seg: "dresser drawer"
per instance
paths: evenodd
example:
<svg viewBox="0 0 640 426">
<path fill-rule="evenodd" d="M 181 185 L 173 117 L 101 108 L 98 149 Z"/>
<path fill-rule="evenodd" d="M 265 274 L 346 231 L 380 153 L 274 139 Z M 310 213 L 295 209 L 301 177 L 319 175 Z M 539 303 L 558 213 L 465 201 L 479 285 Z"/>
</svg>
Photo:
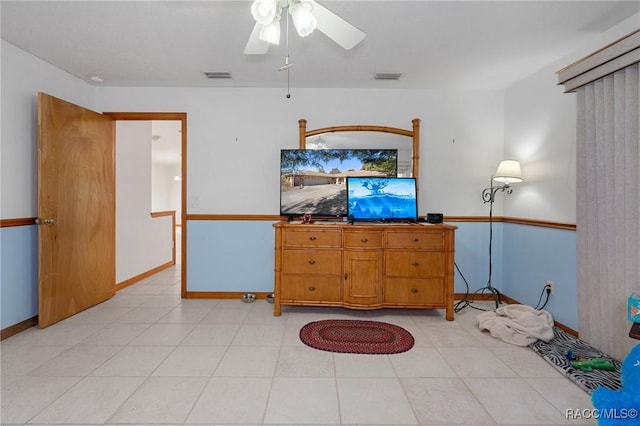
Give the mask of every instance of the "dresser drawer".
<svg viewBox="0 0 640 426">
<path fill-rule="evenodd" d="M 288 229 L 284 232 L 283 239 L 283 245 L 286 247 L 341 247 L 342 234 L 340 230 L 314 229 L 311 225 L 308 227 L 302 227 L 299 229 Z"/>
<path fill-rule="evenodd" d="M 284 275 L 282 281 L 281 293 L 280 297 L 284 300 L 313 301 L 340 302 L 342 293 L 341 284 L 342 280 L 337 276 L 333 277 L 327 276 L 288 275 Z"/>
<path fill-rule="evenodd" d="M 384 303 L 390 303 L 412 305 L 420 305 L 443 304 L 445 300 L 444 284 L 443 279 L 435 278 L 426 279 L 404 278 L 385 279 L 384 290 Z"/>
<path fill-rule="evenodd" d="M 441 276 L 445 276 L 445 254 L 442 252 L 430 252 L 388 251 L 385 254 L 385 276 L 412 277 L 418 277 Z"/>
<path fill-rule="evenodd" d="M 424 249 L 444 249 L 444 232 L 439 231 L 433 232 L 418 232 L 398 231 L 388 231 L 386 234 L 386 248 L 401 248 Z M 421 229 L 417 227 L 416 231 Z"/>
<path fill-rule="evenodd" d="M 287 268 L 283 271 L 287 274 L 302 274 L 335 275 L 340 275 L 342 270 L 342 253 L 338 250 L 334 250 L 284 249 L 282 262 Z"/>
<path fill-rule="evenodd" d="M 383 233 L 380 231 L 344 231 L 344 246 L 347 248 L 381 248 L 383 240 Z"/>
</svg>

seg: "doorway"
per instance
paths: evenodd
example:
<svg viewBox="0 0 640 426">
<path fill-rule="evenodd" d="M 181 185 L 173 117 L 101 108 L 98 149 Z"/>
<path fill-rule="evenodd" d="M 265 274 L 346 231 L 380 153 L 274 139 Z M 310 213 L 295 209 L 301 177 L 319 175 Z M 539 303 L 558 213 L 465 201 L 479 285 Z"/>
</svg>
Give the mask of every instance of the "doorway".
<svg viewBox="0 0 640 426">
<path fill-rule="evenodd" d="M 175 225 L 179 228 L 181 224 L 181 184 L 182 179 L 181 122 L 173 120 L 164 120 L 160 121 L 151 121 L 151 212 L 176 211 L 176 221 Z"/>
<path fill-rule="evenodd" d="M 187 234 L 186 219 L 186 192 L 187 178 L 186 159 L 187 117 L 186 113 L 162 113 L 146 112 L 142 113 L 136 112 L 105 112 L 104 114 L 109 116 L 115 121 L 144 121 L 156 123 L 156 128 L 173 127 L 179 135 L 179 148 L 180 164 L 175 169 L 180 170 L 179 181 L 174 180 L 175 174 L 171 179 L 173 184 L 179 186 L 179 209 L 176 209 L 176 223 L 180 223 L 180 230 L 177 234 L 176 245 L 176 254 L 180 256 L 175 262 L 181 264 L 181 295 L 184 299 L 186 295 L 186 238 Z M 171 121 L 173 125 L 164 126 L 163 123 L 169 123 Z M 156 134 L 152 131 L 152 142 Z M 161 135 L 157 134 L 161 138 L 157 138 L 156 142 L 162 139 Z M 152 204 L 152 199 L 148 201 Z"/>
</svg>

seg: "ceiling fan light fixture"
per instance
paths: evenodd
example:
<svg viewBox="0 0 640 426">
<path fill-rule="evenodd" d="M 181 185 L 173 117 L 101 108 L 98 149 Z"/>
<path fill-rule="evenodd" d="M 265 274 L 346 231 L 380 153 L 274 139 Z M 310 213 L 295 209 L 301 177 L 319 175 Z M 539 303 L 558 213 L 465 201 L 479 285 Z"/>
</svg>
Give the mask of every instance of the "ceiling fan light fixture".
<svg viewBox="0 0 640 426">
<path fill-rule="evenodd" d="M 252 0 L 251 11 L 255 21 L 254 25 L 244 50 L 245 55 L 262 55 L 268 52 L 270 44 L 277 44 L 279 28 L 275 28 L 280 22 L 283 12 L 287 25 L 287 41 L 288 43 L 289 14 L 299 36 L 306 37 L 317 29 L 346 50 L 350 50 L 366 37 L 364 33 L 314 0 Z"/>
<path fill-rule="evenodd" d="M 312 12 L 313 7 L 311 2 L 308 0 L 302 0 L 295 2 L 290 0 L 289 11 L 295 27 L 298 33 L 301 37 L 305 37 L 312 33 L 316 28 L 318 23 Z"/>
<path fill-rule="evenodd" d="M 251 7 L 251 12 L 253 17 L 255 21 L 265 26 L 271 24 L 274 20 L 278 11 L 277 0 L 255 0 Z"/>
<path fill-rule="evenodd" d="M 103 76 L 95 74 L 90 74 L 89 76 L 88 74 L 88 79 L 92 82 L 101 84 L 102 83 L 105 81 Z"/>
<path fill-rule="evenodd" d="M 267 25 L 263 25 L 260 32 L 259 38 L 264 41 L 268 42 L 272 44 L 279 45 L 280 35 L 280 20 L 277 18 Z"/>
</svg>

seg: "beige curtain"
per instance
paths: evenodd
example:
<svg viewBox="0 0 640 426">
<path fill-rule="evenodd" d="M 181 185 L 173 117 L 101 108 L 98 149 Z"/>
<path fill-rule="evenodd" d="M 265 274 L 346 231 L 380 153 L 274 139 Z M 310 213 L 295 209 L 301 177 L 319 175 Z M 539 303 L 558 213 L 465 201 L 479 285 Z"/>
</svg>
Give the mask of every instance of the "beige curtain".
<svg viewBox="0 0 640 426">
<path fill-rule="evenodd" d="M 639 129 L 640 110 L 639 65 L 635 64 L 599 79 L 577 89 L 577 244 L 579 333 L 582 339 L 618 359 L 623 359 L 633 345 L 640 343 L 628 337 L 630 326 L 626 316 L 628 296 L 635 290 L 640 290 L 640 170 Z"/>
<path fill-rule="evenodd" d="M 640 29 L 558 72 L 559 82 L 565 86 L 565 90 L 577 92 L 577 279 L 579 328 L 580 338 L 621 361 L 631 348 L 640 342 L 628 336 L 631 324 L 627 319 L 627 301 L 633 291 L 640 291 L 640 136 L 639 132 L 640 106 L 639 62 L 640 58 Z"/>
</svg>

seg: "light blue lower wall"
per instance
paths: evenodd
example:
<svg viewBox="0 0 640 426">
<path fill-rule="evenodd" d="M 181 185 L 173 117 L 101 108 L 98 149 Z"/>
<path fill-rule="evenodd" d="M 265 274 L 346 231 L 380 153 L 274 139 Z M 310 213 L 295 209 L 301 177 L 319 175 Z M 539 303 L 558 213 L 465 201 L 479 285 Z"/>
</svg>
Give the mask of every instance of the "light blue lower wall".
<svg viewBox="0 0 640 426">
<path fill-rule="evenodd" d="M 554 292 L 547 305 L 544 309 L 550 312 L 555 320 L 573 329 L 578 330 L 577 296 L 576 243 L 576 231 L 512 224 L 505 224 L 503 247 L 504 254 L 502 259 L 503 275 L 504 279 L 502 285 L 504 293 L 524 304 L 532 306 L 536 305 L 547 280 L 554 281 Z"/>
<path fill-rule="evenodd" d="M 0 228 L 0 329 L 4 329 L 38 315 L 38 240 L 37 235 L 38 229 L 36 225 Z"/>
<path fill-rule="evenodd" d="M 506 295 L 526 305 L 536 306 L 547 279 L 555 282 L 555 289 L 546 308 L 556 320 L 571 328 L 577 329 L 577 295 L 575 231 L 499 222 L 492 225 L 492 266 L 491 282 L 494 287 Z M 274 231 L 271 222 L 257 221 L 188 221 L 188 264 L 188 291 L 246 291 L 265 292 L 273 290 Z M 464 275 L 469 287 L 468 291 L 472 293 L 486 286 L 489 279 L 489 247 L 490 225 L 486 222 L 457 222 L 455 263 L 459 269 L 455 274 L 455 293 L 466 293 L 467 287 L 460 273 Z"/>
<path fill-rule="evenodd" d="M 187 291 L 237 292 L 241 291 L 272 292 L 274 285 L 274 229 L 271 222 L 265 221 L 187 221 Z"/>
<path fill-rule="evenodd" d="M 465 223 L 452 223 L 459 228 L 456 231 L 455 262 L 457 267 L 455 274 L 454 289 L 455 293 L 473 293 L 487 286 L 489 279 L 489 258 L 490 224 L 485 222 L 473 222 Z M 493 223 L 492 228 L 492 258 L 491 285 L 502 292 L 502 250 L 503 228 L 502 223 Z M 463 275 L 468 283 L 464 283 Z"/>
<path fill-rule="evenodd" d="M 555 291 L 546 308 L 556 320 L 573 329 L 578 329 L 575 231 L 514 224 L 494 223 L 493 228 L 493 262 L 492 285 L 508 296 L 530 306 L 536 305 L 546 280 L 555 281 Z M 189 221 L 187 229 L 187 291 L 228 292 L 273 292 L 274 274 L 274 232 L 271 221 Z M 37 261 L 37 226 L 0 228 L 0 328 L 5 329 L 38 314 Z M 489 224 L 485 222 L 458 222 L 456 234 L 456 263 L 467 280 L 471 292 L 486 286 L 488 279 Z M 466 285 L 457 271 L 455 277 L 455 293 L 466 293 Z"/>
<path fill-rule="evenodd" d="M 187 222 L 187 290 L 211 292 L 239 291 L 268 292 L 273 291 L 274 281 L 274 238 L 275 232 L 270 221 L 209 221 L 197 220 Z M 485 223 L 456 223 L 456 262 L 470 285 L 472 291 L 487 284 L 488 274 L 488 259 L 489 225 Z M 492 283 L 497 288 L 501 290 L 502 224 L 494 224 L 493 266 Z M 466 291 L 464 282 L 457 272 L 455 278 L 455 293 L 462 293 Z"/>
<path fill-rule="evenodd" d="M 576 245 L 576 231 L 499 222 L 493 224 L 493 252 L 492 285 L 504 294 L 523 304 L 536 307 L 547 280 L 554 281 L 554 292 L 544 309 L 551 313 L 555 320 L 575 330 L 578 330 L 577 297 Z M 455 223 L 458 227 L 456 234 L 456 263 L 468 281 L 471 294 L 486 285 L 489 277 L 489 224 L 485 222 L 470 223 Z M 463 293 L 467 290 L 460 274 L 456 270 L 455 281 L 455 293 Z"/>
</svg>

